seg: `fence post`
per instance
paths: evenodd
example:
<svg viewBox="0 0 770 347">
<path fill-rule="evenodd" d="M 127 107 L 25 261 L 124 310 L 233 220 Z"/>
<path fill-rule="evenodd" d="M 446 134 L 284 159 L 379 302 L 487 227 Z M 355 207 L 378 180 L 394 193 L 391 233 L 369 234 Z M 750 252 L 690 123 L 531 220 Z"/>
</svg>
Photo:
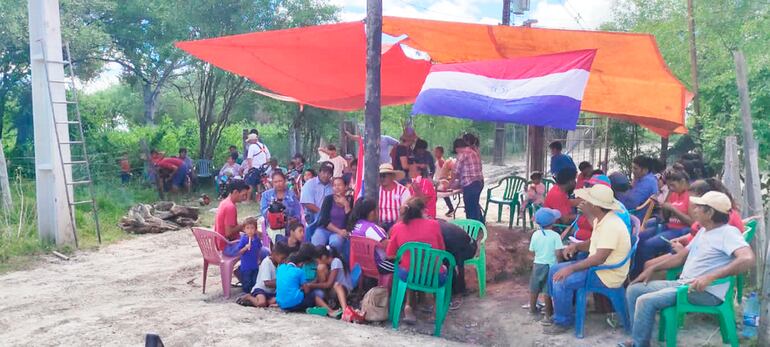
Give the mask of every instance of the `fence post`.
<svg viewBox="0 0 770 347">
<path fill-rule="evenodd" d="M 9 177 L 6 160 L 2 143 L 0 140 L 0 199 L 2 199 L 2 203 L 3 211 L 10 211 L 12 204 L 12 199 L 10 190 Z"/>
</svg>

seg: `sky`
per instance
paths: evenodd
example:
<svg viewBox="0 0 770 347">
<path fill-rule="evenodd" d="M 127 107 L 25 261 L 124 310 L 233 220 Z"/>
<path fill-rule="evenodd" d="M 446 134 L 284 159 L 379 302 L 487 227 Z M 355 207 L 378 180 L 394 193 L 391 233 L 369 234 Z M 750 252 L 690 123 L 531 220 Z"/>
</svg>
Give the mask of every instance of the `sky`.
<svg viewBox="0 0 770 347">
<path fill-rule="evenodd" d="M 383 0 L 383 15 L 476 23 L 493 24 L 501 24 L 502 8 L 503 0 Z M 568 29 L 596 29 L 603 23 L 612 19 L 612 3 L 618 0 L 530 0 L 530 11 L 512 17 L 513 25 L 521 25 L 525 19 L 535 19 L 539 21 L 532 27 Z M 366 7 L 366 0 L 329 0 L 332 4 L 338 6 L 342 9 L 340 17 L 341 21 L 352 21 L 361 20 L 365 17 Z M 90 93 L 105 89 L 119 82 L 120 66 L 114 63 L 110 63 L 106 67 L 104 72 L 97 78 L 86 85 L 83 91 Z M 513 0 L 514 4 L 519 1 Z"/>
</svg>

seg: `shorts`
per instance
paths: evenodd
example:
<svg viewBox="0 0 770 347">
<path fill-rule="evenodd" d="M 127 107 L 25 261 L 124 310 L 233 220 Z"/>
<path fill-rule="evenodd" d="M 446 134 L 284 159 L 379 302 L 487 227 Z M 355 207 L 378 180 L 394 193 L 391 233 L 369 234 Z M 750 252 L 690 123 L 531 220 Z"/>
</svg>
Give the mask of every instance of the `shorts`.
<svg viewBox="0 0 770 347">
<path fill-rule="evenodd" d="M 268 301 L 276 296 L 275 292 L 271 293 L 269 293 L 262 289 L 255 286 L 251 291 L 251 295 L 257 297 L 255 296 L 261 295 L 265 296 Z"/>
<path fill-rule="evenodd" d="M 546 284 L 548 276 L 550 266 L 547 264 L 539 264 L 535 263 L 532 268 L 532 272 L 529 283 L 530 294 L 537 294 L 541 293 L 548 294 Z"/>
</svg>

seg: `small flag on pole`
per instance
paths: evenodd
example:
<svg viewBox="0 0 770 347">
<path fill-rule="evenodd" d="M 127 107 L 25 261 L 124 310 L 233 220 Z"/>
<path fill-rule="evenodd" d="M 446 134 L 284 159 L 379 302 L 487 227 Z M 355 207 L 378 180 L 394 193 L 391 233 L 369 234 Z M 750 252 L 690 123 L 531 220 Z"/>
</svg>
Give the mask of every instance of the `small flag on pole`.
<svg viewBox="0 0 770 347">
<path fill-rule="evenodd" d="M 483 121 L 498 121 L 575 130 L 583 96 L 596 50 L 577 51 L 538 56 L 499 60 L 452 64 L 441 64 L 433 65 L 417 98 L 411 113 L 455 117 Z"/>
</svg>

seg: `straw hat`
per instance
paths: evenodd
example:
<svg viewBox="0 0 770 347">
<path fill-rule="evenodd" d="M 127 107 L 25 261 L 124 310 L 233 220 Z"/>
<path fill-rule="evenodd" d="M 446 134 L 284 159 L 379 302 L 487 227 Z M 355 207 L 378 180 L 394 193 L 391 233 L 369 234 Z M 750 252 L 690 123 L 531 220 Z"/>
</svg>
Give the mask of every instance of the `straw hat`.
<svg viewBox="0 0 770 347">
<path fill-rule="evenodd" d="M 726 194 L 716 191 L 710 191 L 699 197 L 690 197 L 690 202 L 699 205 L 703 205 L 708 206 L 717 211 L 727 214 L 729 213 L 732 207 L 732 204 L 729 198 Z"/>
<path fill-rule="evenodd" d="M 575 196 L 601 208 L 612 210 L 621 210 L 621 204 L 615 200 L 613 191 L 609 186 L 598 184 L 590 188 L 580 189 L 575 191 Z"/>
<path fill-rule="evenodd" d="M 379 167 L 379 174 L 392 174 L 396 176 L 396 180 L 401 180 L 405 177 L 405 173 L 403 171 L 399 170 L 395 170 L 392 165 L 393 164 L 389 164 L 385 163 L 387 164 L 381 164 Z"/>
<path fill-rule="evenodd" d="M 251 133 L 253 134 L 248 134 L 247 139 L 247 141 L 258 141 L 258 135 Z"/>
</svg>

